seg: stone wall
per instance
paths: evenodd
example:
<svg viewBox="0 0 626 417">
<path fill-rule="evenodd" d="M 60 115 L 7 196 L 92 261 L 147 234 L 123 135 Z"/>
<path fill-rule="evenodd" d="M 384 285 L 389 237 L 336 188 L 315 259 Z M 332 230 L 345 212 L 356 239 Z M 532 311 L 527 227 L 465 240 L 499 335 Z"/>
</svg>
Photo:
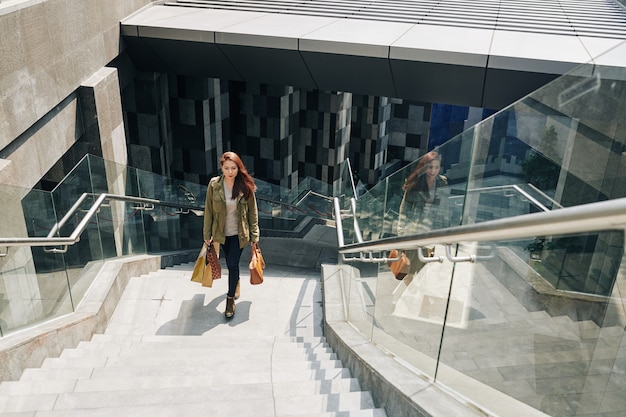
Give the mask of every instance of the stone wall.
<svg viewBox="0 0 626 417">
<path fill-rule="evenodd" d="M 30 188 L 45 174 L 72 145 L 82 133 L 82 125 L 76 94 L 82 84 L 119 55 L 121 47 L 120 42 L 119 20 L 148 4 L 151 0 L 54 0 L 40 1 L 0 2 L 0 87 L 2 102 L 0 110 L 0 182 Z M 112 132 L 119 140 L 120 132 Z"/>
</svg>

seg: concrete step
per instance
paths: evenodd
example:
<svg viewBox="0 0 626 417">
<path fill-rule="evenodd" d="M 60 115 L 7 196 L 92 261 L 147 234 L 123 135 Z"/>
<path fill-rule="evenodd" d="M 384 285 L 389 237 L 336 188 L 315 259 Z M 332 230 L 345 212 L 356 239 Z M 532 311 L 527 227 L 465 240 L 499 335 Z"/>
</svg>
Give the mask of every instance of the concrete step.
<svg viewBox="0 0 626 417">
<path fill-rule="evenodd" d="M 227 359 L 223 352 L 210 352 L 200 349 L 177 350 L 164 350 L 148 352 L 117 352 L 117 356 L 106 356 L 97 351 L 88 351 L 90 355 L 86 356 L 81 352 L 72 350 L 58 358 L 49 358 L 44 361 L 41 368 L 46 369 L 50 368 L 91 367 L 96 368 L 100 367 L 106 368 L 147 367 L 152 366 L 156 367 L 193 366 L 212 369 L 216 372 L 231 370 L 235 372 L 250 372 L 267 370 L 271 368 L 284 368 L 293 370 L 314 369 L 335 369 L 343 366 L 340 360 L 332 360 L 312 361 L 290 356 L 273 355 L 268 352 L 261 354 L 242 351 L 228 352 Z"/>
<path fill-rule="evenodd" d="M 45 373 L 39 373 L 42 377 L 23 378 L 19 381 L 5 381 L 0 386 L 0 395 L 16 395 L 49 394 L 74 392 L 76 389 L 87 390 L 96 384 L 84 384 L 78 381 L 78 379 L 88 379 L 88 377 L 76 378 L 61 378 L 56 375 Z M 359 381 L 355 378 L 341 378 L 330 380 L 310 380 L 279 382 L 273 383 L 274 396 L 292 396 L 339 393 L 360 391 L 360 386 Z M 254 375 L 247 375 L 242 382 L 248 384 L 251 380 L 255 378 Z M 227 379 L 225 379 L 223 386 L 232 386 L 226 384 Z M 263 381 L 264 378 L 257 378 L 259 381 Z M 267 382 L 257 382 L 260 384 L 267 383 Z M 156 375 L 152 377 L 157 377 L 160 375 Z"/>
<path fill-rule="evenodd" d="M 131 320 L 141 316 L 133 303 L 136 298 L 141 303 L 149 296 L 140 291 L 143 284 L 130 286 L 124 294 L 131 306 L 120 309 L 118 323 L 114 319 L 105 334 L 94 335 L 91 341 L 79 343 L 74 349 L 65 349 L 58 358 L 47 358 L 38 369 L 26 369 L 19 381 L 8 381 L 0 384 L 0 414 L 4 417 L 127 417 L 160 417 L 196 415 L 235 417 L 385 417 L 385 411 L 375 407 L 370 393 L 361 391 L 359 382 L 341 362 L 323 337 L 312 335 L 322 333 L 318 327 L 310 336 L 292 336 L 275 333 L 234 328 L 226 333 L 207 332 L 191 336 L 156 335 L 153 326 L 134 325 Z M 157 286 L 154 293 L 175 294 L 181 284 L 171 283 L 189 279 L 192 266 L 187 269 L 172 269 L 136 278 L 150 281 L 150 287 Z M 303 314 L 308 316 L 310 307 L 305 305 Z M 167 305 L 161 314 L 170 314 Z M 303 326 L 298 317 L 296 326 Z"/>
<path fill-rule="evenodd" d="M 96 410 L 117 409 L 120 415 L 130 415 L 124 410 L 134 411 L 141 407 L 160 406 L 166 408 L 175 405 L 206 404 L 208 399 L 218 399 L 210 402 L 212 406 L 216 404 L 229 405 L 228 412 L 232 411 L 236 404 L 242 403 L 272 401 L 277 415 L 296 415 L 300 413 L 314 413 L 350 411 L 374 408 L 371 396 L 368 392 L 355 392 L 273 397 L 272 384 L 240 384 L 235 388 L 227 386 L 199 387 L 185 387 L 165 389 L 132 389 L 121 391 L 99 392 L 77 392 L 52 394 L 0 396 L 0 405 L 3 412 L 36 412 L 65 410 L 69 412 L 73 410 Z"/>
<path fill-rule="evenodd" d="M 279 416 L 282 417 L 387 417 L 386 413 L 384 409 L 376 408 L 377 409 L 357 410 L 352 410 L 348 412 L 344 411 L 338 412 L 330 412 L 311 414 L 302 414 Z"/>
<path fill-rule="evenodd" d="M 373 400 L 369 392 L 354 392 L 338 394 L 298 396 L 282 397 L 276 400 L 276 415 L 280 416 L 285 415 L 292 415 L 313 413 L 334 412 L 368 409 L 375 408 Z"/>
<path fill-rule="evenodd" d="M 240 355 L 250 356 L 249 348 L 236 346 L 232 347 L 228 345 L 218 346 L 203 344 L 162 343 L 112 342 L 93 342 L 89 343 L 81 342 L 77 348 L 65 349 L 59 357 L 64 358 L 115 357 L 124 357 L 141 356 L 145 357 L 156 356 L 176 356 L 195 357 L 200 354 L 207 355 L 220 354 L 228 349 L 230 357 Z M 314 361 L 322 361 L 337 360 L 337 355 L 329 348 L 319 348 L 313 349 L 294 346 L 286 346 L 276 345 L 272 347 L 268 346 L 264 349 L 257 347 L 256 357 L 271 355 L 274 361 L 287 359 L 292 360 L 296 359 Z"/>
<path fill-rule="evenodd" d="M 62 368 L 64 369 L 46 368 L 29 370 L 20 381 L 41 383 L 46 380 L 55 381 L 71 380 L 83 390 L 114 390 L 138 387 L 145 387 L 149 388 L 222 384 L 233 385 L 241 382 L 241 375 L 245 375 L 245 382 L 256 383 L 271 382 L 320 381 L 345 378 L 352 378 L 350 371 L 346 368 L 320 369 L 291 369 L 287 367 L 276 367 L 270 370 L 268 365 L 267 369 L 239 371 L 216 369 L 212 367 L 199 367 L 194 365 L 182 366 L 175 365 L 162 367 L 146 366 L 122 367 Z M 9 385 L 17 382 L 6 381 Z"/>
<path fill-rule="evenodd" d="M 222 343 L 229 344 L 251 344 L 268 343 L 276 345 L 281 344 L 297 345 L 306 348 L 331 348 L 324 337 L 310 336 L 306 337 L 298 336 L 257 336 L 243 337 L 239 335 L 228 336 L 222 335 L 215 337 L 209 334 L 205 335 L 161 335 L 147 334 L 143 335 L 137 334 L 121 334 L 112 333 L 94 334 L 90 342 L 137 342 L 170 343 L 177 342 L 192 345 L 196 343 L 205 344 L 203 343 L 218 344 Z"/>
<path fill-rule="evenodd" d="M 274 352 L 282 352 L 333 353 L 332 348 L 324 344 L 320 344 L 312 346 L 301 343 L 287 341 L 259 340 L 243 340 L 236 338 L 231 339 L 211 340 L 204 338 L 198 338 L 188 337 L 188 339 L 175 339 L 158 341 L 152 340 L 102 340 L 98 339 L 90 342 L 80 342 L 74 350 L 85 349 L 99 350 L 116 349 L 142 349 L 146 350 L 169 349 L 200 349 L 215 350 L 239 348 L 243 347 L 249 350 L 249 346 L 253 345 L 257 351 L 268 349 Z"/>
<path fill-rule="evenodd" d="M 361 391 L 358 379 L 354 378 L 341 378 L 330 380 L 312 380 L 298 381 L 274 382 L 273 387 L 275 397 L 292 396 L 299 396 L 317 394 L 332 394 Z"/>
<path fill-rule="evenodd" d="M 22 402 L 12 402 L 2 409 L 2 415 L 6 417 L 10 413 L 23 413 L 18 416 L 33 416 L 37 414 L 48 417 L 156 417 L 174 417 L 198 415 L 205 416 L 240 416 L 271 417 L 276 416 L 274 409 L 274 400 L 270 398 L 248 399 L 243 398 L 236 401 L 206 398 L 203 402 L 191 402 L 150 405 L 141 405 L 117 407 L 59 409 L 53 409 L 58 395 L 50 395 L 49 398 L 39 398 L 21 397 Z"/>
<path fill-rule="evenodd" d="M 85 365 L 75 368 L 73 360 L 63 360 L 67 362 L 54 362 L 58 367 L 45 367 L 25 370 L 20 380 L 27 381 L 42 381 L 48 379 L 57 380 L 72 379 L 76 380 L 89 379 L 110 379 L 140 377 L 151 378 L 159 376 L 198 378 L 220 377 L 227 381 L 232 377 L 234 382 L 238 378 L 237 373 L 244 372 L 248 381 L 252 380 L 262 382 L 269 378 L 270 369 L 280 381 L 293 381 L 307 379 L 322 380 L 336 378 L 351 378 L 350 371 L 344 368 L 318 369 L 303 365 L 296 368 L 290 368 L 289 363 L 285 363 L 281 366 L 272 367 L 268 364 L 257 368 L 237 368 L 227 365 L 218 368 L 212 364 L 208 366 L 200 366 L 196 363 L 186 364 L 175 364 L 154 366 L 150 365 L 122 367 L 118 366 L 104 366 L 95 360 L 90 359 L 91 363 L 79 362 L 75 365 Z M 229 372 L 222 375 L 218 372 Z M 203 374 L 198 376 L 198 372 Z"/>
</svg>

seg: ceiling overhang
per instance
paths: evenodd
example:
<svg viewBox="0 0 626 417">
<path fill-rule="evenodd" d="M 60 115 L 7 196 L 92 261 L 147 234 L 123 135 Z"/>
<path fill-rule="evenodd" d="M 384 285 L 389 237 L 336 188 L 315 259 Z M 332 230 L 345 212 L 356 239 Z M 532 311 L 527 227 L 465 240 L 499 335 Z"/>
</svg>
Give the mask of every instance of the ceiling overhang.
<svg viewBox="0 0 626 417">
<path fill-rule="evenodd" d="M 230 2 L 184 2 L 153 4 L 121 21 L 121 29 L 125 46 L 138 69 L 142 70 L 261 83 L 288 85 L 302 88 L 349 92 L 496 109 L 504 107 L 581 64 L 592 62 L 595 56 L 621 43 L 626 36 L 626 18 L 622 22 L 624 29 L 613 34 L 574 36 L 556 31 L 503 29 L 495 24 L 451 24 L 428 20 L 366 18 L 323 12 L 315 13 L 300 9 L 297 13 L 265 8 L 214 8 L 207 3 L 221 4 Z"/>
</svg>

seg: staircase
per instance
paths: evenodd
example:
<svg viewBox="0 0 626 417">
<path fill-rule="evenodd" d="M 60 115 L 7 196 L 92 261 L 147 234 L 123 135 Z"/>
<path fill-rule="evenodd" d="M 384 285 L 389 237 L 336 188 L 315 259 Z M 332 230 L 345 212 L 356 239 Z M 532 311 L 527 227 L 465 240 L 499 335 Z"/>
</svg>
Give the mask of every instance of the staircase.
<svg viewBox="0 0 626 417">
<path fill-rule="evenodd" d="M 266 416 L 331 417 L 385 417 L 385 410 L 375 407 L 370 393 L 361 391 L 358 383 L 336 357 L 322 335 L 320 270 L 304 270 L 286 267 L 268 267 L 264 284 L 251 287 L 246 269 L 242 267 L 242 297 L 238 300 L 235 317 L 229 321 L 223 317 L 227 279 L 216 281 L 211 289 L 189 281 L 193 265 L 187 264 L 131 279 L 105 333 L 94 335 L 91 341 L 80 343 L 76 348 L 64 350 L 60 358 L 47 358 L 39 369 L 26 369 L 19 381 L 6 381 L 0 384 L 0 416 L 88 417 L 93 416 L 179 416 L 262 417 Z"/>
</svg>

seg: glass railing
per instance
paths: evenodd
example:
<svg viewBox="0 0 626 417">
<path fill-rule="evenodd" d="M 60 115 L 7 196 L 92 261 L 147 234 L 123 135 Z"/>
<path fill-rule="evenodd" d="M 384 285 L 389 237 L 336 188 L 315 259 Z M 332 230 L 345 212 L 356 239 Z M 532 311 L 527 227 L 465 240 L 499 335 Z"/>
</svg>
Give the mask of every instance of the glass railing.
<svg viewBox="0 0 626 417">
<path fill-rule="evenodd" d="M 87 225 L 77 242 L 64 246 L 0 245 L 0 294 L 0 333 L 4 335 L 73 311 L 91 284 L 104 259 L 135 254 L 180 251 L 196 249 L 201 245 L 202 209 L 204 202 L 205 186 L 170 179 L 87 155 L 64 179 L 53 191 L 29 190 L 0 184 L 4 220 L 0 226 L 0 236 L 4 239 L 67 237 L 85 220 Z M 144 203 L 111 198 L 101 205 L 92 217 L 88 217 L 88 212 L 102 193 L 123 196 L 148 197 L 155 203 Z"/>
<path fill-rule="evenodd" d="M 43 254 L 42 248 L 31 249 L 27 247 L 0 247 L 3 255 L 0 259 L 0 329 L 2 333 L 26 326 L 45 317 L 60 315 L 73 311 L 73 303 L 68 290 L 68 284 L 74 277 L 65 267 L 64 257 L 59 254 Z M 57 217 L 52 195 L 46 192 L 29 190 L 1 184 L 0 189 L 3 219 L 0 223 L 0 235 L 13 237 L 46 236 L 55 224 Z M 28 206 L 29 215 L 22 210 Z"/>
<path fill-rule="evenodd" d="M 259 222 L 261 230 L 267 232 L 294 232 L 300 230 L 305 225 L 311 222 L 332 220 L 332 186 L 311 178 L 305 178 L 295 187 L 290 189 L 255 178 L 257 189 L 256 195 L 259 213 Z"/>
<path fill-rule="evenodd" d="M 198 249 L 201 245 L 206 184 L 196 184 L 167 177 L 86 155 L 51 192 L 21 189 L 3 185 L 0 202 L 6 219 L 0 227 L 0 238 L 57 238 L 70 236 L 84 220 L 88 220 L 84 231 L 75 243 L 63 246 L 16 245 L 3 247 L 0 242 L 0 255 L 0 334 L 5 334 L 73 311 L 93 280 L 104 259 L 137 254 L 192 250 Z M 255 181 L 258 186 L 257 196 L 262 231 L 298 231 L 311 219 L 332 220 L 331 186 L 307 178 L 291 191 L 260 180 Z M 102 194 L 147 198 L 158 203 L 148 203 L 112 198 L 100 206 L 93 217 L 86 218 L 90 209 Z"/>
<path fill-rule="evenodd" d="M 596 218 L 592 232 L 569 235 L 555 233 L 519 239 L 499 238 L 493 241 L 467 242 L 451 247 L 435 244 L 422 248 L 425 255 L 431 248 L 434 262 L 421 262 L 416 247 L 400 246 L 412 263 L 406 278 L 395 279 L 387 262 L 346 261 L 340 270 L 346 317 L 365 337 L 419 373 L 451 389 L 481 408 L 497 415 L 518 416 L 622 415 L 626 410 L 622 386 L 626 316 L 622 293 L 625 282 L 624 230 Z M 468 226 L 540 212 L 546 212 L 626 197 L 626 123 L 626 68 L 612 66 L 626 55 L 625 43 L 589 63 L 580 67 L 481 122 L 436 149 L 442 167 L 432 188 L 426 178 L 426 158 L 421 158 L 388 177 L 356 199 L 356 212 L 360 233 L 355 230 L 351 221 L 342 221 L 345 244 L 356 243 L 360 234 L 366 242 L 397 236 L 420 236 L 454 226 Z M 348 213 L 351 200 L 344 198 L 340 207 Z M 369 255 L 388 258 L 388 252 Z M 450 261 L 452 257 L 473 262 Z M 419 172 L 416 182 L 410 175 Z"/>
</svg>

